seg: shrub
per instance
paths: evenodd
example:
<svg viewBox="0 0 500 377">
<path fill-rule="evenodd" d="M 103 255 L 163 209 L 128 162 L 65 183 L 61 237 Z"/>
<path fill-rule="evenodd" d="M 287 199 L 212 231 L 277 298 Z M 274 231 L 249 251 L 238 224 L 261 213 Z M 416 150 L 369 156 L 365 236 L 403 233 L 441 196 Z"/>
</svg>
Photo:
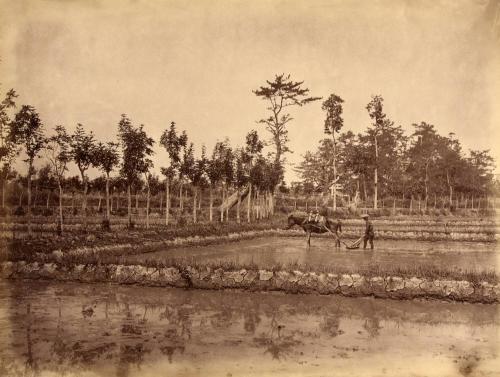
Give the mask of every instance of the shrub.
<svg viewBox="0 0 500 377">
<path fill-rule="evenodd" d="M 110 223 L 109 219 L 103 219 L 101 225 L 101 229 L 106 231 L 110 231 L 111 227 L 110 229 Z"/>
<path fill-rule="evenodd" d="M 0 208 L 0 216 L 5 216 L 5 217 L 9 215 L 10 215 L 10 211 L 6 208 Z"/>
<path fill-rule="evenodd" d="M 18 206 L 14 211 L 13 215 L 16 216 L 24 216 L 26 213 L 23 207 L 22 206 Z"/>
<path fill-rule="evenodd" d="M 125 208 L 119 208 L 119 209 L 112 212 L 113 214 L 114 215 L 124 217 L 128 215 L 128 210 Z"/>
<path fill-rule="evenodd" d="M 51 208 L 44 208 L 42 211 L 42 216 L 48 217 L 53 215 L 54 213 L 53 209 Z"/>
<path fill-rule="evenodd" d="M 179 217 L 177 221 L 177 226 L 182 227 L 186 226 L 187 225 L 187 221 L 184 215 L 183 215 L 179 216 Z"/>
</svg>

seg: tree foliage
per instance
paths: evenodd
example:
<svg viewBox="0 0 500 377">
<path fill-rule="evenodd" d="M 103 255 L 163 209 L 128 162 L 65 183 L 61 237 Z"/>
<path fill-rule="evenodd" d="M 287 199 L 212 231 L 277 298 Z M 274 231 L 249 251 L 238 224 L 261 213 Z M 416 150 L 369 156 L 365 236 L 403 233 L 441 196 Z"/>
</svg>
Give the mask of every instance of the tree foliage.
<svg viewBox="0 0 500 377">
<path fill-rule="evenodd" d="M 294 106 L 303 106 L 307 104 L 321 99 L 321 97 L 314 97 L 309 95 L 309 89 L 303 87 L 303 81 L 293 81 L 289 75 L 281 74 L 275 76 L 273 81 L 266 80 L 266 85 L 262 86 L 258 89 L 253 91 L 255 95 L 268 103 L 267 109 L 271 113 L 268 117 L 260 119 L 258 123 L 265 125 L 266 129 L 271 133 L 273 143 L 276 149 L 274 159 L 276 165 L 281 165 L 281 159 L 283 154 L 290 151 L 287 145 L 289 140 L 287 125 L 293 119 L 287 108 Z"/>
</svg>

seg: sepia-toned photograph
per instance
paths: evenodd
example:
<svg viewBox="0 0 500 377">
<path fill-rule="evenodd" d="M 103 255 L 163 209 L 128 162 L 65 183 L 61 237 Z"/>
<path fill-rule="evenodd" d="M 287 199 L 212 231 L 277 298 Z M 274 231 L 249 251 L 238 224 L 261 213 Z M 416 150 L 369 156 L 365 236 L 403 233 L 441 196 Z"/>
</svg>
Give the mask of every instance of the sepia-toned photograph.
<svg viewBox="0 0 500 377">
<path fill-rule="evenodd" d="M 293 377 L 500 377 L 500 0 L 0 0 L 0 377 Z"/>
</svg>

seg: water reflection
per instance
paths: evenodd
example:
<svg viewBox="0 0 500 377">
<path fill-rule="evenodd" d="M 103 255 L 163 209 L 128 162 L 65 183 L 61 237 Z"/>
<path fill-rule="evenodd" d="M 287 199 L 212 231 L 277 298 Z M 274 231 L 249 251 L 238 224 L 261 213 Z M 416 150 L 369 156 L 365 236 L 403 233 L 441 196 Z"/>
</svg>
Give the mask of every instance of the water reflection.
<svg viewBox="0 0 500 377">
<path fill-rule="evenodd" d="M 236 292 L 191 291 L 170 289 L 95 285 L 0 281 L 0 334 L 0 376 L 39 376 L 48 371 L 58 375 L 89 371 L 99 375 L 125 377 L 138 375 L 155 365 L 201 366 L 220 361 L 227 363 L 236 362 L 242 355 L 254 364 L 283 363 L 293 370 L 317 359 L 330 363 L 334 360 L 351 358 L 362 349 L 380 352 L 387 352 L 373 340 L 381 338 L 386 347 L 418 334 L 418 340 L 408 351 L 408 358 L 420 353 L 432 355 L 448 354 L 449 362 L 461 365 L 457 355 L 471 355 L 472 349 L 464 340 L 474 339 L 474 352 L 480 352 L 482 359 L 496 357 L 495 329 L 499 328 L 496 306 L 417 301 L 407 302 L 368 299 L 352 299 L 335 296 L 291 295 Z M 435 331 L 443 332 L 438 345 L 435 341 Z"/>
</svg>

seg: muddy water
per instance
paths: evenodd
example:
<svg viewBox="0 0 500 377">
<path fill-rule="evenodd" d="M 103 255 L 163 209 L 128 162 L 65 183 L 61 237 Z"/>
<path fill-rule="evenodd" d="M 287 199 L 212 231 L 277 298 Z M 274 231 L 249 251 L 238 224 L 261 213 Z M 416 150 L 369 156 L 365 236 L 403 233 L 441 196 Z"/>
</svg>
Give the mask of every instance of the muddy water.
<svg viewBox="0 0 500 377">
<path fill-rule="evenodd" d="M 92 285 L 46 282 L 0 282 L 0 376 L 230 376 L 353 376 L 456 376 L 467 375 L 500 376 L 498 333 L 500 322 L 496 306 L 428 301 L 399 301 L 307 295 L 288 295 L 273 293 L 224 292 L 135 287 L 97 284 Z"/>
<path fill-rule="evenodd" d="M 179 248 L 139 255 L 129 256 L 129 260 L 138 261 L 149 259 L 187 258 L 202 261 L 234 261 L 242 263 L 253 262 L 263 266 L 271 266 L 278 262 L 283 263 L 296 262 L 313 266 L 335 265 L 351 268 L 375 264 L 385 267 L 402 266 L 431 265 L 446 268 L 455 268 L 480 271 L 484 270 L 488 271 L 500 267 L 499 249 L 495 243 L 434 241 L 376 240 L 374 251 L 361 249 L 348 250 L 344 247 L 336 249 L 332 240 L 323 238 L 312 239 L 312 246 L 308 249 L 303 238 L 267 237 L 218 245 Z"/>
</svg>

